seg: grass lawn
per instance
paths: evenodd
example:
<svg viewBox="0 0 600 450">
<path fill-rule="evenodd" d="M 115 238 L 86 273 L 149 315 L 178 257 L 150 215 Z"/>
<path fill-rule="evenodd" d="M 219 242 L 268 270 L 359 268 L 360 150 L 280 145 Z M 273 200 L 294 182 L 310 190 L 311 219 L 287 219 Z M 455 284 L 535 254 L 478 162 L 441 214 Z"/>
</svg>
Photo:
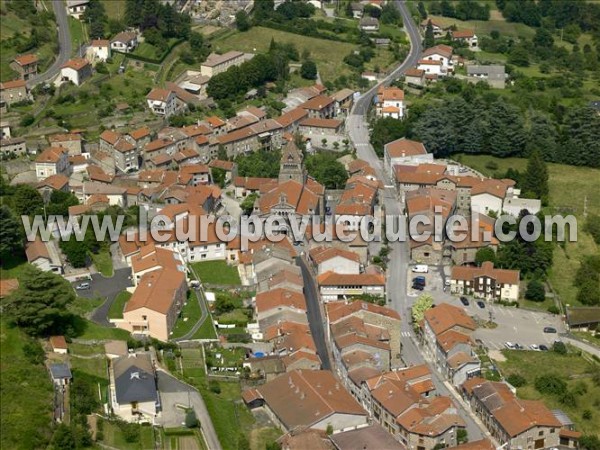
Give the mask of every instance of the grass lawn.
<svg viewBox="0 0 600 450">
<path fill-rule="evenodd" d="M 90 340 L 127 340 L 130 336 L 128 331 L 114 327 L 107 327 L 101 326 L 91 321 L 82 318 L 82 325 L 81 323 L 82 333 L 76 338 Z"/>
<path fill-rule="evenodd" d="M 113 267 L 112 258 L 109 249 L 101 249 L 98 254 L 91 253 L 91 257 L 96 268 L 103 276 L 108 277 L 113 276 Z"/>
<path fill-rule="evenodd" d="M 127 291 L 121 291 L 116 297 L 111 306 L 109 310 L 109 319 L 118 319 L 123 317 L 123 312 L 126 302 L 131 298 L 132 294 Z"/>
<path fill-rule="evenodd" d="M 254 53 L 259 52 L 267 52 L 272 38 L 278 42 L 295 44 L 301 55 L 306 48 L 311 55 L 318 67 L 319 73 L 324 81 L 332 81 L 344 73 L 348 75 L 351 71 L 343 64 L 343 58 L 358 46 L 353 44 L 313 38 L 262 27 L 252 27 L 249 31 L 241 33 L 237 32 L 213 40 L 213 50 L 221 52 L 235 50 Z"/>
<path fill-rule="evenodd" d="M 249 438 L 251 449 L 262 449 L 266 448 L 266 445 L 275 441 L 283 434 L 281 430 L 277 428 L 273 427 L 267 427 L 263 428 L 257 428 L 252 430 Z"/>
<path fill-rule="evenodd" d="M 521 23 L 513 23 L 505 21 L 502 17 L 496 17 L 495 20 L 483 21 L 472 20 L 470 21 L 463 21 L 453 18 L 438 16 L 429 16 L 430 19 L 444 27 L 448 27 L 452 25 L 456 25 L 458 29 L 473 29 L 478 36 L 485 35 L 489 35 L 494 30 L 500 31 L 501 35 L 506 36 L 532 38 L 535 33 L 535 29 Z"/>
<path fill-rule="evenodd" d="M 241 283 L 238 272 L 237 267 L 228 265 L 225 261 L 207 261 L 203 262 L 193 263 L 191 266 L 202 283 L 232 285 L 240 285 Z"/>
<path fill-rule="evenodd" d="M 23 354 L 23 347 L 27 342 L 27 338 L 19 329 L 10 327 L 2 320 L 0 324 L 0 353 L 1 375 L 0 405 L 1 419 L 0 447 L 14 450 L 37 448 L 46 448 L 51 435 L 53 392 L 52 383 L 45 367 L 41 364 L 34 364 Z"/>
<path fill-rule="evenodd" d="M 550 195 L 550 205 L 547 209 L 549 213 L 556 214 L 563 212 L 576 215 L 578 222 L 578 242 L 569 242 L 562 246 L 555 246 L 553 265 L 549 273 L 550 282 L 561 298 L 564 304 L 577 304 L 576 299 L 577 289 L 573 284 L 574 277 L 583 256 L 598 252 L 598 247 L 593 241 L 590 235 L 582 231 L 581 226 L 583 222 L 582 214 L 585 196 L 587 196 L 588 208 L 589 213 L 600 214 L 600 198 L 597 194 L 600 190 L 600 170 L 596 169 L 557 164 L 548 164 Z M 463 155 L 455 155 L 462 163 L 474 168 L 487 176 L 493 176 L 496 172 L 504 173 L 509 167 L 523 172 L 526 168 L 527 160 L 523 158 L 497 158 L 487 155 Z M 491 161 L 497 165 L 497 170 L 486 167 Z"/>
<path fill-rule="evenodd" d="M 78 51 L 79 47 L 88 40 L 87 38 L 86 25 L 81 21 L 80 21 L 70 16 L 68 18 L 70 34 L 72 45 L 72 56 L 79 56 Z"/>
<path fill-rule="evenodd" d="M 205 320 L 200 327 L 192 337 L 194 339 L 217 339 L 211 317 L 209 315 Z"/>
<path fill-rule="evenodd" d="M 189 296 L 173 329 L 171 338 L 178 338 L 185 335 L 186 333 L 190 332 L 194 325 L 197 323 L 201 316 L 201 311 L 195 291 L 189 291 Z M 206 320 L 210 320 L 209 316 Z"/>
<path fill-rule="evenodd" d="M 80 316 L 85 316 L 101 305 L 105 300 L 102 298 L 89 298 L 77 297 L 74 302 L 69 305 L 69 309 L 71 312 Z"/>
<path fill-rule="evenodd" d="M 116 424 L 105 420 L 103 424 L 103 443 L 109 447 L 116 448 L 123 450 L 143 450 L 155 448 L 154 445 L 154 436 L 152 427 L 148 425 L 139 425 L 139 429 L 140 433 L 138 441 L 131 443 L 126 441 L 122 431 L 120 429 Z"/>
<path fill-rule="evenodd" d="M 561 409 L 566 412 L 576 425 L 576 429 L 586 434 L 598 434 L 600 427 L 600 413 L 598 413 L 598 405 L 600 405 L 600 386 L 595 385 L 589 375 L 600 368 L 597 363 L 593 365 L 577 354 L 560 355 L 554 352 L 512 351 L 502 350 L 508 360 L 498 363 L 505 377 L 513 373 L 518 373 L 528 381 L 526 385 L 516 390 L 519 398 L 541 400 L 551 409 Z M 556 374 L 567 382 L 568 388 L 572 389 L 580 384 L 585 384 L 588 393 L 576 395 L 577 401 L 577 406 L 565 405 L 553 396 L 540 394 L 534 387 L 535 378 L 545 374 Z M 583 420 L 582 415 L 587 408 L 594 414 L 591 420 Z"/>
<path fill-rule="evenodd" d="M 238 448 L 238 433 L 243 433 L 248 437 L 255 424 L 254 418 L 250 412 L 243 404 L 241 397 L 241 388 L 239 382 L 218 382 L 222 393 L 217 394 L 209 390 L 206 375 L 203 368 L 201 349 L 184 349 L 183 357 L 184 377 L 189 383 L 198 388 L 205 402 L 221 444 L 224 450 L 234 450 Z M 252 447 L 258 450 L 260 448 Z"/>
<path fill-rule="evenodd" d="M 109 19 L 120 19 L 123 17 L 125 10 L 125 0 L 101 0 L 101 2 L 104 6 L 104 8 Z"/>
<path fill-rule="evenodd" d="M 11 255 L 7 258 L 2 260 L 2 265 L 0 268 L 0 278 L 2 279 L 19 278 L 21 274 L 27 265 L 27 261 L 24 255 Z"/>
<path fill-rule="evenodd" d="M 105 385 L 108 386 L 107 360 L 105 357 L 89 358 L 83 358 L 75 356 L 70 357 L 70 361 L 72 368 L 106 381 Z M 101 353 L 104 353 L 103 349 Z"/>
</svg>

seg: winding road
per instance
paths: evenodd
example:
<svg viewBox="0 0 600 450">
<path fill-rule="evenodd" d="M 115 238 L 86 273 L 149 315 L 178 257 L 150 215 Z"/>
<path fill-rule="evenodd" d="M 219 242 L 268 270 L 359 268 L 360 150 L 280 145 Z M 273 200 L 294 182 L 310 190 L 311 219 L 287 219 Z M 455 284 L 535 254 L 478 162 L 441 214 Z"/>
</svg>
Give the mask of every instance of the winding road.
<svg viewBox="0 0 600 450">
<path fill-rule="evenodd" d="M 379 87 L 389 85 L 396 79 L 404 74 L 406 70 L 416 65 L 422 51 L 421 37 L 404 0 L 396 0 L 395 4 L 401 13 L 405 29 L 411 44 L 409 53 L 403 62 L 384 79 L 356 100 L 350 115 L 347 119 L 346 128 L 357 152 L 358 157 L 368 162 L 376 171 L 381 180 L 384 180 L 383 205 L 386 215 L 400 216 L 402 212 L 394 183 L 383 169 L 382 162 L 370 143 L 367 114 Z M 404 317 L 401 327 L 402 343 L 402 356 L 406 365 L 413 365 L 427 363 L 416 344 L 417 340 L 409 320 L 412 301 L 408 297 L 406 293 L 408 265 L 410 260 L 408 242 L 389 242 L 390 251 L 390 259 L 387 271 L 387 292 L 390 297 L 388 305 Z M 441 394 L 455 399 L 455 405 L 466 424 L 470 441 L 490 436 L 485 428 L 466 405 L 459 400 L 457 394 L 431 363 L 430 367 L 437 390 Z"/>
<path fill-rule="evenodd" d="M 58 30 L 58 35 L 59 53 L 54 62 L 48 69 L 48 70 L 32 78 L 27 81 L 27 87 L 32 88 L 38 84 L 43 83 L 52 79 L 58 75 L 63 64 L 64 64 L 70 59 L 72 48 L 68 18 L 65 5 L 62 0 L 52 0 L 52 6 Z"/>
</svg>

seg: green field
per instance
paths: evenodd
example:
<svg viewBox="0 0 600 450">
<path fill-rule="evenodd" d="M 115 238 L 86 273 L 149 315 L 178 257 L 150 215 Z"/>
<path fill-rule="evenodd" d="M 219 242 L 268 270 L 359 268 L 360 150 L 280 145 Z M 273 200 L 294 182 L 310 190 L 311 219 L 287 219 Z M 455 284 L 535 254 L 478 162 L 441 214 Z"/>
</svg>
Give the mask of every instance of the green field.
<svg viewBox="0 0 600 450">
<path fill-rule="evenodd" d="M 81 21 L 69 16 L 68 18 L 69 22 L 69 26 L 70 34 L 72 45 L 72 55 L 78 57 L 83 56 L 78 53 L 79 47 L 83 44 L 88 41 L 86 27 L 86 25 Z"/>
<path fill-rule="evenodd" d="M 204 262 L 199 262 L 190 264 L 202 283 L 232 285 L 240 285 L 241 281 L 238 274 L 237 267 L 228 265 L 225 261 L 208 261 Z"/>
<path fill-rule="evenodd" d="M 109 19 L 122 19 L 125 11 L 125 0 L 101 0 L 107 15 Z"/>
<path fill-rule="evenodd" d="M 140 434 L 137 442 L 127 442 L 123 433 L 116 424 L 104 420 L 103 427 L 103 439 L 102 443 L 111 448 L 117 448 L 121 450 L 142 450 L 153 449 L 155 444 L 154 439 L 154 433 L 152 427 L 148 425 L 140 425 L 139 428 Z"/>
<path fill-rule="evenodd" d="M 81 327 L 81 333 L 76 337 L 80 339 L 91 340 L 127 340 L 131 335 L 125 330 L 113 327 L 107 327 L 101 326 L 91 321 L 82 318 Z"/>
<path fill-rule="evenodd" d="M 200 327 L 193 336 L 192 339 L 215 339 L 217 338 L 213 324 L 211 316 L 208 316 L 204 321 Z"/>
<path fill-rule="evenodd" d="M 90 255 L 94 264 L 96 268 L 103 276 L 108 277 L 113 276 L 113 268 L 112 257 L 108 249 L 102 249 L 96 254 L 93 253 Z"/>
<path fill-rule="evenodd" d="M 253 53 L 260 52 L 267 52 L 272 38 L 278 42 L 295 44 L 300 54 L 305 50 L 309 51 L 312 59 L 316 62 L 320 75 L 324 81 L 332 81 L 343 73 L 349 74 L 349 68 L 343 64 L 343 58 L 356 48 L 354 44 L 326 40 L 294 34 L 262 27 L 253 27 L 249 31 L 241 33 L 236 32 L 214 40 L 213 45 L 213 50 L 224 53 L 231 50 L 235 50 Z"/>
<path fill-rule="evenodd" d="M 490 21 L 477 21 L 479 20 L 464 21 L 453 18 L 429 15 L 430 19 L 445 28 L 454 25 L 459 29 L 473 29 L 477 35 L 489 35 L 494 30 L 499 31 L 502 35 L 516 37 L 532 38 L 535 33 L 534 29 L 524 24 L 508 22 L 503 19 L 500 14 L 494 14 Z"/>
<path fill-rule="evenodd" d="M 194 325 L 197 323 L 201 316 L 201 311 L 195 291 L 191 290 L 190 289 L 188 298 L 174 327 L 171 338 L 179 338 L 190 332 Z M 206 319 L 210 321 L 210 316 Z"/>
<path fill-rule="evenodd" d="M 118 294 L 113 302 L 110 307 L 109 312 L 109 319 L 118 319 L 123 317 L 123 312 L 126 302 L 130 299 L 132 294 L 127 291 L 123 291 Z"/>
<path fill-rule="evenodd" d="M 600 403 L 600 386 L 596 385 L 591 378 L 592 372 L 600 370 L 600 366 L 596 363 L 591 363 L 576 354 L 560 355 L 554 352 L 512 351 L 502 350 L 503 354 L 507 357 L 507 361 L 497 363 L 505 377 L 514 373 L 519 374 L 527 380 L 527 385 L 517 389 L 517 394 L 520 398 L 538 400 L 542 400 L 551 409 L 561 409 L 567 413 L 570 418 L 576 425 L 576 429 L 587 434 L 600 434 L 600 415 L 598 407 Z M 581 395 L 576 395 L 577 403 L 575 407 L 561 403 L 558 399 L 553 396 L 540 394 L 534 387 L 534 382 L 537 377 L 546 374 L 556 374 L 567 382 L 570 391 L 584 383 L 587 392 Z M 592 411 L 592 420 L 586 420 L 582 418 L 582 412 L 587 409 Z"/>
<path fill-rule="evenodd" d="M 218 381 L 221 391 L 218 395 L 208 388 L 208 382 L 203 366 L 202 354 L 200 349 L 182 349 L 182 359 L 184 379 L 194 386 L 198 388 L 206 404 L 220 442 L 224 450 L 234 450 L 238 448 L 238 433 L 242 433 L 248 436 L 253 436 L 253 433 L 260 433 L 256 438 L 251 440 L 253 450 L 264 450 L 264 440 L 278 433 L 272 428 L 259 427 L 250 411 L 246 408 L 241 399 L 241 388 L 239 382 Z"/>
<path fill-rule="evenodd" d="M 563 246 L 555 246 L 553 265 L 549 273 L 549 279 L 553 287 L 559 295 L 563 304 L 577 305 L 576 299 L 577 287 L 573 285 L 573 280 L 578 269 L 582 258 L 586 255 L 597 253 L 599 250 L 589 234 L 582 231 L 584 202 L 587 196 L 587 204 L 588 212 L 592 214 L 600 214 L 600 170 L 596 169 L 557 164 L 548 164 L 550 195 L 548 213 L 555 214 L 563 213 L 575 215 L 578 220 L 578 237 L 577 242 L 568 242 Z M 522 158 L 497 158 L 487 155 L 471 155 L 463 154 L 452 157 L 473 168 L 486 176 L 493 176 L 498 173 L 504 173 L 507 169 L 512 168 L 523 172 L 526 168 L 527 160 Z M 497 170 L 486 167 L 491 162 L 497 165 Z"/>
<path fill-rule="evenodd" d="M 48 441 L 51 436 L 53 392 L 52 383 L 45 367 L 41 364 L 33 364 L 24 356 L 23 347 L 27 342 L 26 336 L 16 328 L 8 327 L 3 319 L 0 323 L 0 351 L 1 375 L 0 403 L 1 419 L 0 448 L 17 449 L 46 448 Z"/>
</svg>

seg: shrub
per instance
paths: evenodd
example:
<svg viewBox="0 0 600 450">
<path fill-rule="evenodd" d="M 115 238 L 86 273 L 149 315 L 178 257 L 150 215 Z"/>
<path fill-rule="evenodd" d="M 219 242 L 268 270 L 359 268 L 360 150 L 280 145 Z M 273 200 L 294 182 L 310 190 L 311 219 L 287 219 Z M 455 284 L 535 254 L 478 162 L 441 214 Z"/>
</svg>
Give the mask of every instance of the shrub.
<svg viewBox="0 0 600 450">
<path fill-rule="evenodd" d="M 194 428 L 198 426 L 198 420 L 196 416 L 196 414 L 193 408 L 191 408 L 187 410 L 185 418 L 185 424 L 186 428 Z"/>
<path fill-rule="evenodd" d="M 215 380 L 209 380 L 208 386 L 209 386 L 210 391 L 216 394 L 220 394 L 221 392 L 221 388 L 219 382 Z"/>
<path fill-rule="evenodd" d="M 567 390 L 567 385 L 565 381 L 557 376 L 552 374 L 548 374 L 537 377 L 535 381 L 535 387 L 540 393 L 544 394 L 559 395 L 561 396 L 565 394 Z"/>
<path fill-rule="evenodd" d="M 593 416 L 592 411 L 588 409 L 585 409 L 582 414 L 582 418 L 585 420 L 591 420 Z"/>
<path fill-rule="evenodd" d="M 559 314 L 560 312 L 559 308 L 555 305 L 552 305 L 547 308 L 548 312 L 555 315 Z"/>
<path fill-rule="evenodd" d="M 526 299 L 537 302 L 543 302 L 545 298 L 545 289 L 543 283 L 538 280 L 534 279 L 528 283 L 527 288 L 525 295 Z"/>
<path fill-rule="evenodd" d="M 563 355 L 567 353 L 567 349 L 566 345 L 562 342 L 560 341 L 556 341 L 553 345 L 553 351 L 559 354 Z"/>
<path fill-rule="evenodd" d="M 508 383 L 509 383 L 513 386 L 518 388 L 524 386 L 528 383 L 527 382 L 525 378 L 519 374 L 510 374 L 507 378 Z"/>
</svg>

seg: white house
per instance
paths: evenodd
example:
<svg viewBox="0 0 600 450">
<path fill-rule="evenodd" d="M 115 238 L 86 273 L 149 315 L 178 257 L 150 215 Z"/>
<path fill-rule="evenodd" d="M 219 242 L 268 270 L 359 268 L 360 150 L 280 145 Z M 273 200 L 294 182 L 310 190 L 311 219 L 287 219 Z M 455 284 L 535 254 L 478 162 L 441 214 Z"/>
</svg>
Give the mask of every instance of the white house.
<svg viewBox="0 0 600 450">
<path fill-rule="evenodd" d="M 502 211 L 515 217 L 519 217 L 520 212 L 523 210 L 527 210 L 531 214 L 537 214 L 541 209 L 541 201 L 538 199 L 526 199 L 515 197 L 511 197 L 507 196 L 504 200 L 502 207 Z"/>
<path fill-rule="evenodd" d="M 424 71 L 426 75 L 434 75 L 441 76 L 446 74 L 443 70 L 443 64 L 441 61 L 425 59 L 420 59 L 417 64 L 417 69 Z"/>
<path fill-rule="evenodd" d="M 441 62 L 441 71 L 444 75 L 454 70 L 454 67 L 452 63 L 452 59 L 453 49 L 451 46 L 441 44 L 427 49 L 423 52 L 421 60 L 418 65 L 421 65 L 421 61 L 438 61 Z M 424 62 L 423 65 L 427 65 Z"/>
<path fill-rule="evenodd" d="M 88 78 L 92 75 L 92 68 L 90 63 L 86 59 L 80 58 L 73 58 L 66 62 L 61 68 L 61 79 L 64 81 L 69 81 L 78 86 L 80 85 Z"/>
<path fill-rule="evenodd" d="M 79 20 L 85 11 L 90 0 L 67 0 L 66 3 L 67 11 L 69 15 Z"/>
<path fill-rule="evenodd" d="M 390 117 L 396 119 L 401 119 L 404 117 L 406 110 L 404 102 L 404 91 L 396 87 L 382 87 L 378 91 L 377 95 L 376 112 L 379 117 Z"/>
<path fill-rule="evenodd" d="M 69 154 L 67 149 L 60 147 L 49 147 L 43 151 L 40 155 L 38 155 L 35 161 L 36 173 L 37 180 L 41 181 L 52 175 L 61 174 L 69 177 L 70 168 L 69 159 Z"/>
<path fill-rule="evenodd" d="M 53 241 L 43 242 L 38 236 L 36 239 L 26 244 L 26 256 L 29 263 L 35 266 L 42 271 L 49 272 L 53 272 L 59 274 L 63 274 L 63 266 L 57 249 Z"/>
<path fill-rule="evenodd" d="M 112 50 L 118 51 L 123 53 L 127 53 L 132 52 L 136 48 L 138 44 L 138 40 L 137 33 L 130 31 L 118 33 L 111 41 L 110 44 Z"/>
<path fill-rule="evenodd" d="M 86 51 L 86 57 L 92 64 L 99 61 L 105 62 L 109 58 L 111 57 L 111 51 L 110 40 L 98 39 L 96 40 L 92 40 L 89 46 Z"/>
<path fill-rule="evenodd" d="M 393 172 L 393 167 L 396 165 L 416 165 L 433 162 L 433 154 L 428 153 L 423 143 L 403 138 L 387 143 L 384 147 L 384 165 L 387 172 L 391 175 Z"/>
<path fill-rule="evenodd" d="M 452 32 L 452 41 L 461 41 L 467 44 L 468 48 L 472 50 L 478 50 L 478 38 L 473 30 L 456 30 Z"/>
<path fill-rule="evenodd" d="M 177 108 L 177 101 L 175 93 L 173 91 L 159 88 L 154 88 L 147 96 L 147 104 L 153 113 L 160 116 L 169 117 L 175 113 Z"/>
<path fill-rule="evenodd" d="M 321 246 L 311 249 L 309 253 L 310 259 L 317 268 L 317 274 L 320 275 L 326 272 L 331 271 L 342 274 L 360 274 L 360 259 L 359 255 L 353 252 L 338 248 Z"/>
<path fill-rule="evenodd" d="M 111 360 L 109 372 L 110 382 L 110 403 L 113 413 L 128 422 L 147 422 L 154 423 L 154 419 L 157 413 L 157 406 L 159 402 L 154 366 L 151 359 L 150 354 L 133 354 Z"/>
<path fill-rule="evenodd" d="M 471 194 L 471 210 L 486 215 L 502 213 L 503 203 L 508 194 L 512 194 L 513 185 L 509 180 L 487 179 L 483 179 L 472 187 Z"/>
</svg>

